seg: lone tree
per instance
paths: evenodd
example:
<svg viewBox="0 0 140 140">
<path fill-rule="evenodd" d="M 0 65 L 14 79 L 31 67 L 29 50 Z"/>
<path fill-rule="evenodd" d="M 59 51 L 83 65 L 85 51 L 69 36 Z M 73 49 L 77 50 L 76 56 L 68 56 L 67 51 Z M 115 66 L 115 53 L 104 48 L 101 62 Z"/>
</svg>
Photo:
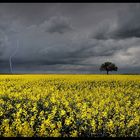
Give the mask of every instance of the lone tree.
<svg viewBox="0 0 140 140">
<path fill-rule="evenodd" d="M 105 62 L 105 63 L 101 65 L 100 70 L 101 71 L 106 71 L 107 73 L 108 75 L 109 73 L 109 71 L 117 71 L 118 69 L 118 68 L 114 63 L 110 62 Z"/>
</svg>

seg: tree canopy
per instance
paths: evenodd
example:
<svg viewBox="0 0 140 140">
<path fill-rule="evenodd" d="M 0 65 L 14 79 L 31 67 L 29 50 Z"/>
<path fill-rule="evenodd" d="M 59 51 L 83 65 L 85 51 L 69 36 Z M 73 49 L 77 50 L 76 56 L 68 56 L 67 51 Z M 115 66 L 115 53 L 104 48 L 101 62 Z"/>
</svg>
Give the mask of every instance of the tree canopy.
<svg viewBox="0 0 140 140">
<path fill-rule="evenodd" d="M 107 73 L 108 75 L 109 73 L 109 71 L 117 71 L 118 69 L 118 68 L 114 63 L 110 62 L 106 62 L 102 64 L 100 68 L 100 71 L 106 71 Z"/>
</svg>

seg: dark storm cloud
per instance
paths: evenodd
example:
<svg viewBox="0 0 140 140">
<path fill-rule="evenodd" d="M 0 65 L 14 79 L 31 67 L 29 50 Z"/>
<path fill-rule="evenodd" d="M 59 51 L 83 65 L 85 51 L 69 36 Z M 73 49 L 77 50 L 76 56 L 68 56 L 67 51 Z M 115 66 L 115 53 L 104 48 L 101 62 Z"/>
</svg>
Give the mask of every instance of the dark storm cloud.
<svg viewBox="0 0 140 140">
<path fill-rule="evenodd" d="M 70 23 L 69 19 L 65 17 L 59 16 L 60 17 L 56 16 L 55 17 L 51 17 L 48 21 L 45 22 L 41 25 L 44 26 L 46 28 L 46 32 L 53 33 L 60 33 L 60 34 L 71 31 L 72 29 L 72 25 Z"/>
<path fill-rule="evenodd" d="M 117 39 L 122 39 L 136 37 L 140 38 L 140 23 L 139 25 L 140 19 L 140 4 L 133 4 L 131 5 L 125 9 L 122 10 L 118 12 L 117 17 L 117 19 L 113 22 L 107 22 L 100 24 L 100 25 L 93 34 L 93 38 L 100 39 L 110 39 L 108 38 Z"/>
<path fill-rule="evenodd" d="M 15 72 L 46 72 L 44 71 L 55 72 L 89 72 L 93 71 L 97 72 L 99 65 L 105 61 L 112 61 L 118 65 L 120 69 L 129 69 L 133 65 L 138 70 L 140 67 L 139 57 L 140 49 L 139 19 L 140 19 L 139 9 L 139 4 L 61 4 L 63 3 L 49 4 L 17 4 L 0 4 L 0 29 L 2 38 L 0 40 L 0 59 L 1 63 L 0 66 L 4 69 L 8 71 L 9 67 L 9 57 L 16 52 L 12 59 L 13 68 Z M 16 42 L 19 41 L 19 45 L 18 50 L 17 48 Z"/>
<path fill-rule="evenodd" d="M 8 38 L 7 37 L 4 32 L 0 30 L 0 59 L 2 57 L 6 49 L 7 45 Z"/>
<path fill-rule="evenodd" d="M 0 39 L 0 57 L 3 53 L 3 48 L 4 50 L 3 43 Z"/>
<path fill-rule="evenodd" d="M 42 23 L 45 19 L 52 15 L 53 12 L 56 12 L 55 9 L 56 8 L 58 4 L 57 3 L 55 4 L 47 3 L 49 4 L 33 3 L 3 3 L 5 4 L 1 4 L 0 7 L 1 10 L 0 10 L 3 17 L 8 20 L 17 20 L 20 24 L 25 25 L 38 24 Z"/>
<path fill-rule="evenodd" d="M 129 8 L 122 12 L 120 10 L 119 15 L 117 23 L 118 21 L 117 25 L 118 23 L 118 29 L 116 29 L 116 33 L 114 30 L 114 37 L 119 38 L 125 38 L 138 37 L 139 39 L 140 35 L 140 11 L 139 13 L 140 9 L 140 4 L 136 4 L 138 5 L 131 5 Z"/>
</svg>

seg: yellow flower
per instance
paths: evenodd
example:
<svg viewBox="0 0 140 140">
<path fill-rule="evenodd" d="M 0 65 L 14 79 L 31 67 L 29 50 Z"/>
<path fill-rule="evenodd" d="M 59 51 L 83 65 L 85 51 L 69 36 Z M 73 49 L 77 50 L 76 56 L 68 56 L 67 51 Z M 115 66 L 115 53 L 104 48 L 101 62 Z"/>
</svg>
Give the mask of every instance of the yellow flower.
<svg viewBox="0 0 140 140">
<path fill-rule="evenodd" d="M 98 135 L 98 131 L 103 130 L 103 134 L 107 132 L 109 136 L 114 137 L 116 136 L 115 132 L 117 127 L 119 130 L 117 136 L 139 136 L 139 131 L 140 117 L 139 113 L 140 101 L 139 102 L 140 96 L 140 75 L 71 75 L 55 75 L 44 74 L 42 75 L 0 75 L 0 115 L 1 119 L 0 132 L 0 136 L 5 137 L 9 136 L 10 137 L 22 136 L 24 137 L 28 136 L 57 137 L 65 136 L 76 137 L 82 134 L 89 134 L 85 132 L 91 132 L 91 135 Z"/>
<path fill-rule="evenodd" d="M 72 123 L 70 119 L 68 118 L 65 119 L 65 124 L 68 125 L 70 125 Z"/>
<path fill-rule="evenodd" d="M 75 130 L 71 133 L 71 137 L 77 137 L 78 136 L 78 132 Z"/>
<path fill-rule="evenodd" d="M 60 113 L 61 117 L 62 116 L 66 114 L 66 111 L 62 109 Z"/>
</svg>

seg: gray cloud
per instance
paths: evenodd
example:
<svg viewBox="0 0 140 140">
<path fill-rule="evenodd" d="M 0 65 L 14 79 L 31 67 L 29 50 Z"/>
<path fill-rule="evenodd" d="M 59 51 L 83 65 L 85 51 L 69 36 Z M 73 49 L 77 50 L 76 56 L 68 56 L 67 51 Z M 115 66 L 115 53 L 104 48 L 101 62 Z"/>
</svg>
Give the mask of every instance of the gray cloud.
<svg viewBox="0 0 140 140">
<path fill-rule="evenodd" d="M 127 38 L 136 37 L 140 37 L 140 23 L 139 25 L 140 19 L 140 4 L 136 4 L 132 5 L 127 9 L 122 12 L 120 10 L 117 22 L 118 26 L 116 30 L 115 28 L 114 34 L 114 37 L 119 38 Z"/>
<path fill-rule="evenodd" d="M 46 28 L 45 31 L 51 33 L 58 33 L 62 34 L 66 32 L 68 32 L 72 30 L 73 30 L 73 28 L 68 18 L 61 16 L 53 16 L 55 17 L 51 17 L 48 21 L 45 21 L 41 26 L 41 27 Z"/>
<path fill-rule="evenodd" d="M 92 35 L 93 38 L 100 39 L 107 39 L 111 38 L 118 39 L 122 39 L 134 37 L 140 37 L 140 23 L 139 25 L 140 19 L 140 4 L 133 4 L 128 7 L 127 8 L 120 11 L 118 13 L 116 16 L 117 17 L 116 20 L 112 21 L 105 22 L 101 24 L 100 25 Z"/>
<path fill-rule="evenodd" d="M 139 58 L 140 49 L 139 26 L 139 4 L 66 4 L 57 3 L 59 4 L 4 4 L 0 5 L 0 15 L 1 19 L 0 24 L 0 30 L 8 37 L 8 41 L 5 41 L 3 34 L 0 34 L 0 67 L 2 67 L 1 71 L 8 71 L 9 67 L 9 56 L 15 51 L 16 45 L 16 41 L 19 40 L 19 47 L 16 54 L 12 59 L 14 70 L 16 72 L 80 72 L 90 73 L 93 71 L 98 72 L 99 65 L 105 61 L 112 61 L 117 64 L 121 72 L 128 70 L 128 71 L 132 71 L 134 66 L 137 72 L 140 67 Z"/>
<path fill-rule="evenodd" d="M 0 58 L 2 58 L 7 46 L 8 40 L 8 39 L 4 32 L 0 30 Z"/>
</svg>

